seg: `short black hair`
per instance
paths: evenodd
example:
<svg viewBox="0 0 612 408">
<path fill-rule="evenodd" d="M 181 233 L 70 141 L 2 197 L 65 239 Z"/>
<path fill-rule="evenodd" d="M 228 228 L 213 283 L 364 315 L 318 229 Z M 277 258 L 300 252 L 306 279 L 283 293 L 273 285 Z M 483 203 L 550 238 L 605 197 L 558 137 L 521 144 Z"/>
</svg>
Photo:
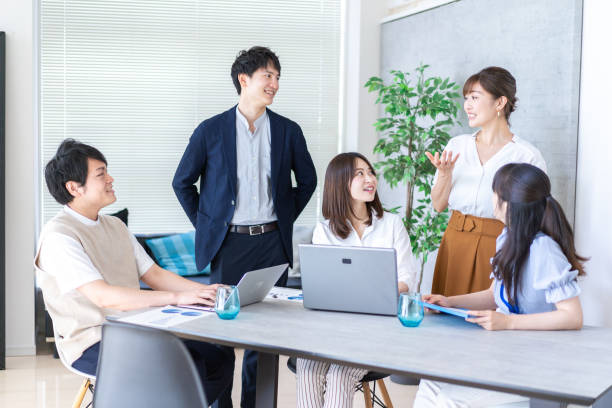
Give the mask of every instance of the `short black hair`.
<svg viewBox="0 0 612 408">
<path fill-rule="evenodd" d="M 281 68 L 279 60 L 275 53 L 270 50 L 269 48 L 260 46 L 254 46 L 249 49 L 240 51 L 231 67 L 231 76 L 234 84 L 239 95 L 241 94 L 241 86 L 237 75 L 244 73 L 251 77 L 254 72 L 260 68 L 265 68 L 271 64 L 280 74 Z"/>
<path fill-rule="evenodd" d="M 88 173 L 88 158 L 103 161 L 107 166 L 107 162 L 103 154 L 96 148 L 69 138 L 64 140 L 60 145 L 56 153 L 50 161 L 46 164 L 44 173 L 47 186 L 50 193 L 58 203 L 64 205 L 72 201 L 74 197 L 70 193 L 65 186 L 68 181 L 74 181 L 82 185 L 85 185 Z"/>
</svg>

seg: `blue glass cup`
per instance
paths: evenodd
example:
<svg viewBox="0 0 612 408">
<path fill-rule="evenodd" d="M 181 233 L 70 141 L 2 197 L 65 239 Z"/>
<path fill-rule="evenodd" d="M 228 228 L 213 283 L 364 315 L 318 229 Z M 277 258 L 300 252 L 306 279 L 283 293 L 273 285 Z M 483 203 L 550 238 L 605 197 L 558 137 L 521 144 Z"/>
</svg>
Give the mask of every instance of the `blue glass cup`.
<svg viewBox="0 0 612 408">
<path fill-rule="evenodd" d="M 239 292 L 237 287 L 233 285 L 223 286 L 218 287 L 216 297 L 215 305 L 214 309 L 219 318 L 226 320 L 234 319 L 238 314 L 240 310 L 240 305 Z"/>
<path fill-rule="evenodd" d="M 424 317 L 424 310 L 420 293 L 410 292 L 412 293 L 401 293 L 399 298 L 398 307 L 398 318 L 402 324 L 407 327 L 416 327 L 420 324 Z"/>
</svg>

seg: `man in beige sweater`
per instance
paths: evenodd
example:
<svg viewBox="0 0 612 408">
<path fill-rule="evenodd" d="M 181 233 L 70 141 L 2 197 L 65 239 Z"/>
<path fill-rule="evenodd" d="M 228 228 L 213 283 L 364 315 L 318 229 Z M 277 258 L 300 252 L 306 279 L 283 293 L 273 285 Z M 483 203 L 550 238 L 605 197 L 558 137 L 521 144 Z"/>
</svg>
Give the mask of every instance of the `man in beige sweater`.
<svg viewBox="0 0 612 408">
<path fill-rule="evenodd" d="M 106 158 L 95 148 L 67 138 L 59 147 L 55 155 L 45 167 L 45 179 L 50 193 L 64 208 L 42 229 L 35 261 L 38 283 L 42 290 L 47 309 L 53 321 L 58 351 L 74 368 L 92 375 L 96 372 L 101 336 L 101 327 L 107 315 L 115 311 L 123 311 L 155 306 L 183 304 L 213 304 L 218 285 L 204 285 L 183 278 L 156 265 L 121 221 L 116 217 L 99 214 L 100 210 L 116 201 L 112 177 L 108 174 Z M 234 355 L 212 344 L 192 341 L 185 341 L 198 369 L 208 401 L 212 403 L 228 385 L 232 377 L 234 362 Z M 143 281 L 154 290 L 140 290 L 139 280 Z"/>
</svg>

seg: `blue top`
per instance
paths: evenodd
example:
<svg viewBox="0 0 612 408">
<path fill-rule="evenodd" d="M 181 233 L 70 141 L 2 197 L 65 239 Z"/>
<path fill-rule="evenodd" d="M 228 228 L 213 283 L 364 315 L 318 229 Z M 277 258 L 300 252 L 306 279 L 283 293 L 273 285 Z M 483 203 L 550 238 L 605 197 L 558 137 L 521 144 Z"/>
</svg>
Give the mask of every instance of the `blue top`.
<svg viewBox="0 0 612 408">
<path fill-rule="evenodd" d="M 507 291 L 503 286 L 502 281 L 495 279 L 494 284 L 494 295 L 498 311 L 507 314 L 513 313 L 526 314 L 548 312 L 556 310 L 555 303 L 578 296 L 581 292 L 576 279 L 579 271 L 572 269 L 571 265 L 556 242 L 546 234 L 539 232 L 534 239 L 530 247 L 530 252 L 521 271 L 521 282 L 516 305 L 509 305 Z M 506 237 L 506 228 L 496 240 L 496 250 L 500 249 Z M 517 311 L 514 306 L 518 307 Z"/>
</svg>

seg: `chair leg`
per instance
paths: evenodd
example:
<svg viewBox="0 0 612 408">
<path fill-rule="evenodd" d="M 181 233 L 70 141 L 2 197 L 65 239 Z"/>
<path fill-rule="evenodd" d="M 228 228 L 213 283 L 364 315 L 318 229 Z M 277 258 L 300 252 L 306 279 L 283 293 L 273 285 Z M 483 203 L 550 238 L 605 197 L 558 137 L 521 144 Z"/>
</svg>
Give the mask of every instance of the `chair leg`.
<svg viewBox="0 0 612 408">
<path fill-rule="evenodd" d="M 90 384 L 90 381 L 87 377 L 83 382 L 75 398 L 73 403 L 72 408 L 80 408 L 81 404 L 88 389 Z"/>
<path fill-rule="evenodd" d="M 373 408 L 372 403 L 371 393 L 370 390 L 369 383 L 364 381 L 363 383 L 362 381 L 362 388 L 364 396 L 365 404 L 366 408 Z"/>
<path fill-rule="evenodd" d="M 91 394 L 92 398 L 90 402 L 85 406 L 85 408 L 89 408 L 92 407 L 93 403 L 93 396 L 95 388 L 93 383 L 90 382 L 88 388 Z"/>
<path fill-rule="evenodd" d="M 390 397 L 383 379 L 378 379 L 377 382 L 379 386 L 386 407 L 389 408 L 393 408 L 393 405 L 391 401 Z"/>
</svg>

